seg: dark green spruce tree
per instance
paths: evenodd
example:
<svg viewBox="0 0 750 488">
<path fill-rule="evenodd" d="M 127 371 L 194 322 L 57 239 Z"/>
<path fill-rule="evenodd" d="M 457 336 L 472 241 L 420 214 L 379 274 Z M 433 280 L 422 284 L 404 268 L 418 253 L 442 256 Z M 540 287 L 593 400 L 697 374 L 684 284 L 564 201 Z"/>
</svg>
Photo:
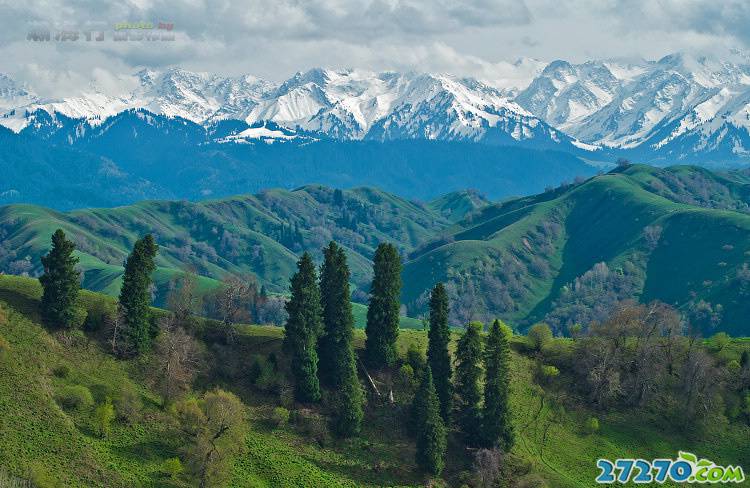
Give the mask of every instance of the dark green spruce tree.
<svg viewBox="0 0 750 488">
<path fill-rule="evenodd" d="M 323 251 L 324 259 L 321 271 L 321 294 L 323 325 L 323 332 L 318 341 L 319 366 L 318 371 L 321 383 L 334 390 L 334 415 L 333 421 L 334 431 L 339 435 L 345 437 L 355 435 L 360 431 L 363 414 L 362 406 L 363 397 L 357 374 L 352 340 L 354 325 L 349 286 L 350 273 L 343 248 L 332 241 Z"/>
<path fill-rule="evenodd" d="M 502 328 L 499 320 L 495 320 L 492 325 L 487 338 L 484 357 L 485 379 L 485 384 L 483 412 L 483 421 L 484 443 L 485 447 L 498 447 L 507 452 L 514 444 L 514 435 L 509 407 L 509 379 L 510 353 L 508 339 Z"/>
<path fill-rule="evenodd" d="M 291 297 L 286 306 L 288 317 L 285 329 L 283 348 L 291 360 L 291 367 L 295 385 L 294 389 L 296 400 L 303 402 L 316 402 L 320 400 L 320 389 L 317 371 L 318 365 L 318 358 L 316 350 L 318 336 L 321 332 L 322 324 L 320 297 L 320 292 L 317 281 L 315 266 L 309 253 L 305 252 L 297 264 L 298 270 L 291 279 L 290 289 Z"/>
<path fill-rule="evenodd" d="M 457 395 L 457 420 L 465 436 L 467 445 L 475 447 L 482 444 L 482 413 L 480 404 L 482 397 L 480 384 L 482 371 L 481 367 L 482 355 L 482 346 L 481 329 L 482 323 L 470 323 L 457 343 L 456 354 L 455 388 Z"/>
<path fill-rule="evenodd" d="M 133 249 L 126 261 L 122 287 L 119 298 L 119 313 L 121 320 L 121 340 L 117 348 L 123 355 L 136 355 L 147 351 L 150 347 L 155 334 L 152 326 L 150 306 L 152 301 L 151 292 L 152 279 L 151 275 L 156 268 L 155 259 L 158 249 L 152 235 L 148 234 L 135 242 Z"/>
<path fill-rule="evenodd" d="M 41 305 L 42 318 L 48 326 L 53 327 L 70 328 L 81 324 L 75 324 L 76 316 L 76 304 L 80 288 L 80 274 L 75 268 L 79 259 L 72 254 L 76 246 L 67 239 L 62 229 L 57 229 L 52 237 L 52 248 L 46 256 L 40 257 L 45 272 L 39 279 L 43 289 Z"/>
<path fill-rule="evenodd" d="M 440 409 L 443 420 L 447 423 L 449 422 L 452 406 L 453 387 L 451 381 L 451 360 L 448 348 L 450 340 L 450 329 L 448 323 L 448 297 L 443 283 L 438 283 L 431 292 L 430 305 L 430 328 L 428 334 L 427 362 L 432 371 L 436 390 L 440 401 Z"/>
<path fill-rule="evenodd" d="M 352 349 L 352 338 L 354 326 L 354 319 L 350 300 L 349 281 L 350 274 L 343 249 L 333 241 L 323 250 L 324 260 L 321 270 L 320 287 L 322 309 L 323 331 L 318 340 L 319 367 L 318 372 L 321 384 L 335 389 L 341 385 L 349 367 L 348 361 L 349 353 Z"/>
<path fill-rule="evenodd" d="M 367 363 L 376 368 L 381 368 L 394 365 L 397 357 L 396 350 L 396 341 L 398 336 L 401 286 L 401 259 L 395 246 L 388 243 L 381 243 L 376 250 L 374 258 L 374 275 L 371 288 L 366 328 L 365 356 Z"/>
<path fill-rule="evenodd" d="M 433 381 L 433 377 L 430 367 L 426 366 L 420 387 L 415 396 L 412 408 L 415 416 L 416 426 L 416 454 L 415 459 L 418 466 L 424 471 L 433 475 L 438 475 L 442 472 L 447 445 L 445 424 L 440 414 L 440 405 Z"/>
</svg>

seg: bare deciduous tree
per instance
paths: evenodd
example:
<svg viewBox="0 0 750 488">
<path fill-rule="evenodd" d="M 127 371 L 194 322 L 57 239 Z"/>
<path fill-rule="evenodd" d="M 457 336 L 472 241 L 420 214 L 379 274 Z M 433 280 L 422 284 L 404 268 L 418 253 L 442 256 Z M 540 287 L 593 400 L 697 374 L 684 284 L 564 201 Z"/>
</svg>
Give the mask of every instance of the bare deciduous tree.
<svg viewBox="0 0 750 488">
<path fill-rule="evenodd" d="M 235 338 L 235 324 L 243 322 L 250 322 L 254 319 L 253 314 L 258 297 L 258 288 L 256 280 L 251 277 L 244 277 L 228 276 L 223 281 L 221 286 L 214 295 L 210 304 L 211 312 L 221 321 L 228 342 L 233 342 Z"/>
<path fill-rule="evenodd" d="M 108 340 L 109 345 L 113 354 L 117 356 L 124 357 L 130 356 L 132 352 L 127 342 L 123 337 L 123 319 L 121 310 L 118 306 L 117 310 L 110 314 L 106 314 L 103 319 L 103 323 L 104 331 Z"/>
<path fill-rule="evenodd" d="M 170 282 L 170 290 L 167 297 L 167 307 L 173 313 L 176 324 L 188 330 L 193 328 L 195 317 L 201 309 L 201 298 L 197 291 L 197 276 L 193 271 L 188 271 L 178 278 L 174 279 Z"/>
<path fill-rule="evenodd" d="M 696 347 L 689 350 L 681 369 L 679 389 L 682 395 L 679 409 L 683 416 L 685 424 L 692 424 L 697 418 L 714 418 L 711 414 L 717 405 L 719 384 L 719 372 L 712 357 L 702 348 Z"/>
<path fill-rule="evenodd" d="M 624 398 L 629 404 L 642 406 L 649 402 L 667 382 L 666 378 L 674 372 L 674 364 L 682 343 L 682 321 L 676 311 L 663 303 L 654 302 L 646 306 L 627 302 L 616 309 L 607 320 L 600 324 L 593 324 L 587 337 L 581 339 L 578 349 L 578 365 L 585 378 L 591 401 L 603 408 L 609 403 Z"/>
<path fill-rule="evenodd" d="M 156 342 L 155 354 L 157 378 L 157 386 L 166 403 L 174 402 L 190 389 L 192 382 L 200 367 L 201 363 L 200 349 L 196 341 L 181 326 L 177 325 L 176 319 L 173 314 L 161 320 L 161 332 Z"/>
<path fill-rule="evenodd" d="M 497 486 L 501 473 L 501 468 L 503 460 L 503 453 L 498 448 L 492 449 L 480 449 L 476 451 L 474 458 L 474 473 L 476 480 L 477 486 L 483 488 L 491 488 Z"/>
</svg>

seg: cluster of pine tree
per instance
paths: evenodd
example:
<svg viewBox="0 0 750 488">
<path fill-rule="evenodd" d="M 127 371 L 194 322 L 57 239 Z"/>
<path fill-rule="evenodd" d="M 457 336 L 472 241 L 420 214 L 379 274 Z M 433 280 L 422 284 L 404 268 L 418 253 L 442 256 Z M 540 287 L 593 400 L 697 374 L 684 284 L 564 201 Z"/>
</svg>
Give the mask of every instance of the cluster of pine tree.
<svg viewBox="0 0 750 488">
<path fill-rule="evenodd" d="M 324 260 L 318 278 L 315 266 L 309 253 L 304 253 L 298 263 L 298 270 L 291 279 L 291 296 L 286 306 L 289 317 L 286 325 L 283 348 L 290 359 L 296 400 L 313 404 L 321 399 L 321 386 L 332 392 L 333 427 L 336 433 L 343 437 L 356 435 L 360 431 L 363 414 L 363 395 L 357 374 L 356 359 L 352 343 L 354 324 L 349 286 L 350 274 L 344 249 L 332 241 L 323 251 Z M 374 273 L 367 319 L 365 357 L 368 364 L 378 370 L 394 365 L 397 357 L 396 342 L 398 334 L 401 285 L 401 260 L 395 245 L 384 243 L 378 246 L 375 254 Z"/>
<path fill-rule="evenodd" d="M 478 323 L 469 324 L 457 344 L 454 374 L 453 361 L 449 349 L 451 330 L 448 324 L 449 303 L 444 284 L 438 283 L 431 292 L 427 360 L 419 387 L 412 402 L 412 419 L 417 445 L 416 462 L 425 472 L 439 476 L 444 466 L 448 431 L 454 418 L 467 446 L 510 449 L 514 441 L 509 408 L 509 338 L 504 326 L 496 319 L 485 338 Z M 333 426 L 340 436 L 357 435 L 362 421 L 362 393 L 357 374 L 352 339 L 354 325 L 349 290 L 349 271 L 343 249 L 332 241 L 323 251 L 324 261 L 318 278 L 311 256 L 306 252 L 298 262 L 298 270 L 291 280 L 291 298 L 287 305 L 289 317 L 285 330 L 284 349 L 290 357 L 296 399 L 302 402 L 318 402 L 321 397 L 321 386 L 333 392 Z M 395 245 L 384 243 L 378 246 L 374 259 L 374 271 L 367 317 L 364 358 L 368 365 L 378 371 L 388 370 L 396 364 L 401 290 L 401 259 Z"/>
<path fill-rule="evenodd" d="M 323 250 L 324 260 L 318 281 L 315 266 L 309 253 L 305 252 L 298 262 L 298 270 L 291 279 L 291 297 L 286 306 L 289 317 L 286 325 L 283 348 L 290 358 L 295 387 L 295 396 L 298 401 L 307 403 L 318 402 L 321 397 L 321 384 L 332 392 L 333 399 L 332 403 L 334 431 L 343 438 L 359 434 L 363 415 L 363 396 L 357 375 L 355 356 L 352 343 L 354 325 L 349 286 L 350 273 L 343 248 L 332 242 Z"/>
<path fill-rule="evenodd" d="M 437 475 L 442 472 L 447 442 L 447 430 L 455 413 L 457 427 L 463 433 L 466 445 L 473 447 L 499 448 L 505 451 L 512 449 L 514 438 L 509 409 L 509 370 L 510 352 L 507 332 L 498 320 L 494 321 L 483 342 L 481 324 L 475 323 L 469 324 L 457 344 L 454 375 L 449 349 L 450 331 L 448 324 L 448 299 L 443 283 L 438 283 L 431 292 L 427 361 L 420 386 L 412 405 L 412 422 L 415 429 L 417 444 L 416 462 L 424 471 Z M 484 391 L 480 388 L 483 379 Z"/>
<path fill-rule="evenodd" d="M 151 275 L 155 269 L 155 258 L 158 248 L 151 235 L 147 235 L 137 241 L 125 263 L 125 270 L 118 305 L 118 313 L 115 319 L 112 342 L 114 351 L 124 355 L 135 355 L 148 351 L 155 336 L 156 330 L 151 319 Z M 43 291 L 41 309 L 44 322 L 51 327 L 76 328 L 82 326 L 85 319 L 85 311 L 77 304 L 80 287 L 80 273 L 76 268 L 79 259 L 74 255 L 75 245 L 66 236 L 62 229 L 57 229 L 52 237 L 52 247 L 48 254 L 40 258 L 45 272 L 39 278 Z"/>
</svg>

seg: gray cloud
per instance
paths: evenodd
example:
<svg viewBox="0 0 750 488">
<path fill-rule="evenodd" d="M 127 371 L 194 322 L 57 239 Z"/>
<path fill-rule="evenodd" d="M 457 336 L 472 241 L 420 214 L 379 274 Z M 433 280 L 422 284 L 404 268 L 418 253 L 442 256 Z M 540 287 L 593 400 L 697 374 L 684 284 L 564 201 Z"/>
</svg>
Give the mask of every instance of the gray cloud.
<svg viewBox="0 0 750 488">
<path fill-rule="evenodd" d="M 84 81 L 94 79 L 99 87 L 114 87 L 122 77 L 140 67 L 164 67 L 173 65 L 228 74 L 250 73 L 276 80 L 289 76 L 294 71 L 316 66 L 447 71 L 489 79 L 522 77 L 526 74 L 507 62 L 524 56 L 547 60 L 559 58 L 580 61 L 594 57 L 658 57 L 679 50 L 714 53 L 734 48 L 746 49 L 750 43 L 750 2 L 739 0 L 306 0 L 196 0 L 178 3 L 165 0 L 0 0 L 3 28 L 0 32 L 0 71 L 19 77 L 43 77 L 50 92 L 63 93 Z M 175 42 L 33 43 L 25 39 L 29 30 L 38 28 L 105 29 L 110 34 L 115 23 L 126 21 L 174 22 L 176 33 Z"/>
</svg>

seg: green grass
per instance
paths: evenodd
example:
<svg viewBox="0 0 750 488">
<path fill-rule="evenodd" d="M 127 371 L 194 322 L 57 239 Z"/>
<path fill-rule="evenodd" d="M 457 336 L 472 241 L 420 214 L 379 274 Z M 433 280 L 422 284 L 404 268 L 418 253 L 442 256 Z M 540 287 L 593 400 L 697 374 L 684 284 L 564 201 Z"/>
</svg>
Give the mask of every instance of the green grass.
<svg viewBox="0 0 750 488">
<path fill-rule="evenodd" d="M 58 479 L 61 486 L 187 486 L 186 481 L 168 481 L 159 470 L 165 459 L 179 454 L 179 442 L 158 397 L 147 387 L 148 357 L 138 361 L 119 361 L 106 354 L 98 343 L 79 334 L 68 337 L 50 333 L 39 325 L 38 310 L 39 286 L 37 280 L 0 275 L 0 335 L 10 346 L 0 361 L 0 470 L 14 476 Z M 607 414 L 589 411 L 570 394 L 564 403 L 558 397 L 566 388 L 564 377 L 556 388 L 542 388 L 533 381 L 533 360 L 515 351 L 512 357 L 511 399 L 518 440 L 513 452 L 529 462 L 533 471 L 555 488 L 589 487 L 596 475 L 595 460 L 601 457 L 673 457 L 678 450 L 689 450 L 720 463 L 746 464 L 750 458 L 749 427 L 736 424 L 698 438 L 689 432 L 665 427 L 662 422 L 636 412 L 614 411 Z M 413 464 L 414 444 L 403 431 L 403 418 L 390 407 L 369 408 L 360 438 L 320 445 L 289 427 L 275 428 L 268 419 L 277 399 L 238 383 L 221 385 L 235 391 L 247 404 L 250 426 L 245 453 L 233 464 L 230 485 L 246 487 L 284 487 L 423 486 L 423 479 Z M 62 410 L 54 397 L 71 384 L 88 387 L 98 400 L 112 385 L 131 385 L 143 401 L 143 412 L 135 424 L 116 422 L 111 435 L 104 440 L 94 433 L 90 410 L 78 412 Z M 278 352 L 284 330 L 280 327 L 240 325 L 237 351 L 240 357 Z M 453 449 L 446 473 L 449 483 L 456 484 L 461 471 L 471 467 L 463 449 Z M 409 329 L 399 331 L 399 352 L 403 355 L 411 344 L 426 348 L 426 332 Z M 601 430 L 594 434 L 583 434 L 582 423 L 593 414 L 600 418 Z M 89 309 L 112 298 L 85 291 L 81 299 Z M 750 344 L 747 340 L 734 340 L 729 347 L 735 355 Z M 355 348 L 364 346 L 364 331 L 356 330 Z M 63 378 L 54 374 L 62 364 L 71 372 Z M 513 337 L 514 349 L 519 350 L 523 337 Z"/>
<path fill-rule="evenodd" d="M 141 386 L 133 365 L 117 361 L 83 338 L 74 336 L 72 345 L 64 345 L 38 325 L 36 313 L 30 313 L 30 307 L 35 308 L 38 290 L 26 280 L 2 278 L 0 334 L 11 345 L 0 362 L 0 427 L 0 464 L 5 470 L 22 477 L 29 477 L 31 473 L 58 480 L 60 486 L 126 486 L 149 485 L 159 478 L 158 471 L 161 460 L 176 454 L 177 445 L 164 433 L 165 417 L 158 409 L 148 408 L 137 425 L 116 424 L 110 437 L 104 440 L 93 434 L 92 411 L 65 412 L 55 400 L 55 395 L 71 385 L 82 385 L 95 392 L 112 385 L 129 385 L 138 392 L 145 404 L 155 405 L 157 398 Z M 69 366 L 71 373 L 65 378 L 56 377 L 53 371 L 62 365 Z M 90 301 L 94 297 L 89 295 L 84 298 Z"/>
<path fill-rule="evenodd" d="M 353 314 L 355 319 L 355 327 L 359 329 L 364 329 L 367 321 L 367 306 L 365 305 L 353 302 L 352 305 Z M 400 328 L 405 329 L 415 329 L 419 330 L 423 329 L 423 325 L 422 320 L 405 316 L 400 316 Z"/>
</svg>

